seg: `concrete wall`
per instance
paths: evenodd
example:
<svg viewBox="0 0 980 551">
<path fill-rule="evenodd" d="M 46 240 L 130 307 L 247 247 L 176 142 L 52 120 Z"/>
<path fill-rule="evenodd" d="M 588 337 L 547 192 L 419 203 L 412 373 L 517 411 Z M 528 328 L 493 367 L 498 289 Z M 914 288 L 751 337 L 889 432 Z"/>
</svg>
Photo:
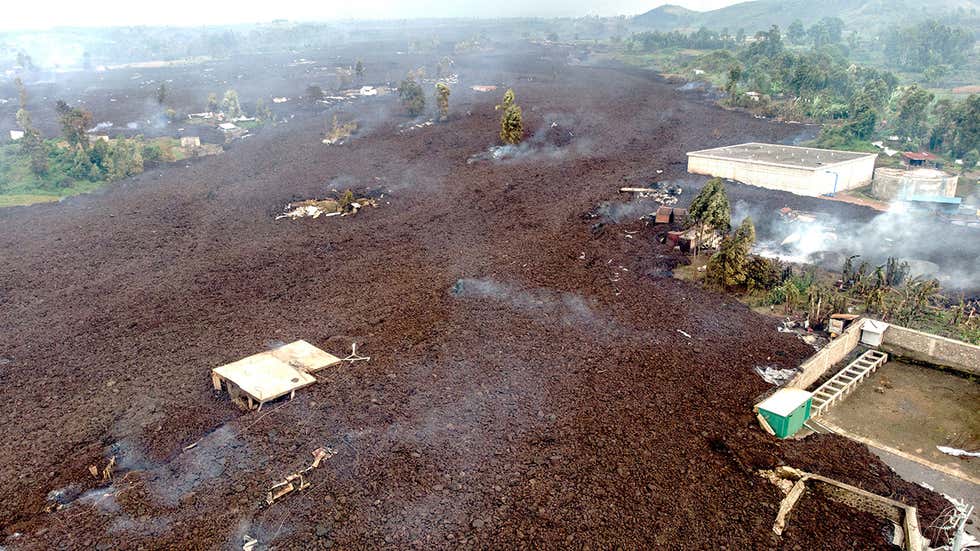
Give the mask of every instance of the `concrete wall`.
<svg viewBox="0 0 980 551">
<path fill-rule="evenodd" d="M 739 160 L 721 159 L 688 155 L 688 171 L 692 173 L 725 178 L 764 188 L 781 190 L 807 196 L 819 196 L 835 192 L 835 173 L 837 174 L 836 190 L 840 191 L 860 187 L 871 183 L 874 168 L 875 156 L 871 156 L 828 166 L 827 168 L 809 169 Z"/>
<path fill-rule="evenodd" d="M 966 373 L 980 376 L 980 347 L 959 341 L 925 333 L 894 325 L 890 325 L 884 334 L 880 349 L 890 354 L 960 371 Z"/>
<path fill-rule="evenodd" d="M 892 200 L 896 198 L 917 195 L 954 197 L 956 192 L 958 176 L 945 174 L 938 171 L 911 171 L 899 169 L 878 168 L 874 174 L 872 192 L 875 197 L 886 200 Z"/>
<path fill-rule="evenodd" d="M 845 358 L 860 342 L 863 319 L 859 319 L 854 322 L 839 336 L 803 363 L 800 367 L 800 372 L 786 384 L 787 387 L 805 389 L 811 386 L 836 364 Z"/>
</svg>

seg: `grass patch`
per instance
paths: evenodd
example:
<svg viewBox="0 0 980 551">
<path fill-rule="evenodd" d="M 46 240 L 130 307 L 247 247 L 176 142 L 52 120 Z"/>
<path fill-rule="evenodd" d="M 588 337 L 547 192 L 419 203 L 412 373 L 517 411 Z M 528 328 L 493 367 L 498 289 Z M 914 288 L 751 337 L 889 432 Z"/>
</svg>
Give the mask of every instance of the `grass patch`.
<svg viewBox="0 0 980 551">
<path fill-rule="evenodd" d="M 0 194 L 0 208 L 15 206 L 24 206 L 38 203 L 53 202 L 59 201 L 62 197 L 51 195 L 25 194 Z"/>
</svg>

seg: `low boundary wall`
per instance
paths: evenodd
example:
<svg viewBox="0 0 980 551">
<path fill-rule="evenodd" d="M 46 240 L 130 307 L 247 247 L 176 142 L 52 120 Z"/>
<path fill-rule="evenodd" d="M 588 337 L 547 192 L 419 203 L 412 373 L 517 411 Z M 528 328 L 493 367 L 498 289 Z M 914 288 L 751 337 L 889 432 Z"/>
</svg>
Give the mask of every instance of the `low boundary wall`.
<svg viewBox="0 0 980 551">
<path fill-rule="evenodd" d="M 800 371 L 784 386 L 792 388 L 807 389 L 823 376 L 828 370 L 846 357 L 859 344 L 861 337 L 861 329 L 865 319 L 859 319 L 854 322 L 839 336 L 800 365 Z"/>
<path fill-rule="evenodd" d="M 880 349 L 892 355 L 906 358 L 916 361 L 948 368 L 972 375 L 980 376 L 980 347 L 967 343 L 898 326 L 890 325 L 884 333 Z"/>
</svg>

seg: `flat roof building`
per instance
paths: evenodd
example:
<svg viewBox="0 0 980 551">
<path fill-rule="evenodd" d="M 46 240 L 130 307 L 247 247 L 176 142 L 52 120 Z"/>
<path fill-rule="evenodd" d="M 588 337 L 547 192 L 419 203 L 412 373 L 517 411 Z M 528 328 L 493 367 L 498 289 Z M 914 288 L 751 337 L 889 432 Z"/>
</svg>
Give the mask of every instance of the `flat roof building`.
<svg viewBox="0 0 980 551">
<path fill-rule="evenodd" d="M 688 172 L 731 179 L 751 185 L 809 196 L 820 196 L 863 186 L 871 183 L 877 154 L 759 143 L 746 143 L 688 153 Z"/>
</svg>

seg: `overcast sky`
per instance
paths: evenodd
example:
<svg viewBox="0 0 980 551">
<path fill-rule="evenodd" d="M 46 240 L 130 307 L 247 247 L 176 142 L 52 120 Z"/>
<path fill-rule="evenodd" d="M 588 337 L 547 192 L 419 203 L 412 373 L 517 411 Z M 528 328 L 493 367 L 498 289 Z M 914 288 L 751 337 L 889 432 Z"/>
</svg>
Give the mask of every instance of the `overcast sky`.
<svg viewBox="0 0 980 551">
<path fill-rule="evenodd" d="M 579 16 L 590 15 L 636 15 L 665 3 L 679 4 L 694 10 L 708 10 L 735 3 L 739 0 L 676 0 L 669 2 L 653 0 L 379 0 L 283 0 L 251 2 L 220 0 L 171 0 L 164 2 L 149 2 L 134 0 L 38 0 L 34 1 L 12 0 L 4 4 L 0 29 L 31 29 L 58 26 L 174 25 L 195 25 L 256 22 L 277 19 L 302 20 L 359 19 L 395 19 L 419 17 Z"/>
</svg>

